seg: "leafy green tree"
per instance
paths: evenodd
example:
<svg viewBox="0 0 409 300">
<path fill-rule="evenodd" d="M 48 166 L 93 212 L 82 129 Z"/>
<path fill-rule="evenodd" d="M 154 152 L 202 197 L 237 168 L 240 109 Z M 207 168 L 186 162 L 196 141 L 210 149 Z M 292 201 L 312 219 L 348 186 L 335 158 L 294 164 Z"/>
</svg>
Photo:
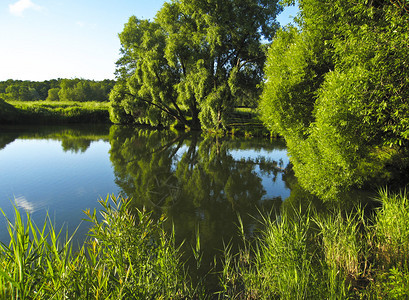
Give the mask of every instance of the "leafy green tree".
<svg viewBox="0 0 409 300">
<path fill-rule="evenodd" d="M 43 100 L 47 98 L 49 89 L 53 88 L 58 86 L 58 80 L 53 80 L 40 82 L 34 81 L 28 81 L 14 80 L 8 79 L 10 80 L 0 82 L 0 94 L 3 98 L 15 101 L 30 101 Z M 8 92 L 6 91 L 8 88 Z"/>
<path fill-rule="evenodd" d="M 46 99 L 48 101 L 57 101 L 61 100 L 59 98 L 59 94 L 60 88 L 53 88 L 48 90 L 48 95 Z"/>
<path fill-rule="evenodd" d="M 286 140 L 296 174 L 303 186 L 325 198 L 333 197 L 354 186 L 361 186 L 367 181 L 385 172 L 388 160 L 381 157 L 384 146 L 399 146 L 396 151 L 405 152 L 409 142 L 409 112 L 408 108 L 409 74 L 409 49 L 407 45 L 409 30 L 408 3 L 400 1 L 363 1 L 354 2 L 343 0 L 329 2 L 321 0 L 300 0 L 299 28 L 287 27 L 279 32 L 270 49 L 266 70 L 267 79 L 260 106 L 264 121 L 269 127 L 283 135 Z"/>
<path fill-rule="evenodd" d="M 5 99 L 15 101 L 28 101 L 45 100 L 56 101 L 60 100 L 60 96 L 62 101 L 109 101 L 108 95 L 115 84 L 114 80 L 95 81 L 82 79 L 52 79 L 54 80 L 40 82 L 32 81 L 10 80 L 0 82 L 0 96 Z"/>
<path fill-rule="evenodd" d="M 16 101 L 32 101 L 39 100 L 39 95 L 35 88 L 31 87 L 28 82 L 21 82 L 19 83 L 15 83 L 8 86 L 5 91 L 6 92 L 5 97 L 8 99 Z"/>
<path fill-rule="evenodd" d="M 108 80 L 98 82 L 89 80 L 81 79 L 75 78 L 77 79 L 64 79 L 60 80 L 60 89 L 58 93 L 59 99 L 62 101 L 77 101 L 81 102 L 90 101 L 108 101 L 108 95 L 113 87 L 114 81 Z"/>
<path fill-rule="evenodd" d="M 61 88 L 58 94 L 59 97 L 61 101 L 78 101 L 80 102 L 89 101 L 90 91 L 89 85 L 86 81 L 76 78 L 78 79 L 62 79 L 60 83 Z"/>
<path fill-rule="evenodd" d="M 277 1 L 255 0 L 192 1 L 182 0 L 175 0 L 169 3 L 165 2 L 154 21 L 140 20 L 132 16 L 120 36 L 122 57 L 117 64 L 118 81 L 110 96 L 112 104 L 111 119 L 116 122 L 142 122 L 154 125 L 168 125 L 175 121 L 186 126 L 194 128 L 222 128 L 229 113 L 234 106 L 245 101 L 244 99 L 256 97 L 260 91 L 257 86 L 262 81 L 265 56 L 265 46 L 261 40 L 270 41 L 278 27 L 274 17 L 282 10 Z"/>
<path fill-rule="evenodd" d="M 19 100 L 20 98 L 20 87 L 18 85 L 12 84 L 14 85 L 9 85 L 5 90 L 5 95 L 7 99 Z"/>
</svg>

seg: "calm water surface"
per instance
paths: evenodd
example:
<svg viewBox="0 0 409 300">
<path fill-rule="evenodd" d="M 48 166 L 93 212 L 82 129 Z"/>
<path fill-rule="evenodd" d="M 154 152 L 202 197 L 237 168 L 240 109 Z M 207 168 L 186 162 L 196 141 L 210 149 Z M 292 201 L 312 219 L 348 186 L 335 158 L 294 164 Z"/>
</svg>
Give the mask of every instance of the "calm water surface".
<svg viewBox="0 0 409 300">
<path fill-rule="evenodd" d="M 284 142 L 252 139 L 204 138 L 196 134 L 179 134 L 168 131 L 156 131 L 110 126 L 78 127 L 0 127 L 0 206 L 9 218 L 13 217 L 12 202 L 21 210 L 29 211 L 36 223 L 42 223 L 48 211 L 57 228 L 64 226 L 71 232 L 79 225 L 85 216 L 82 211 L 99 207 L 97 200 L 112 193 L 134 198 L 132 204 L 139 208 L 145 207 L 153 211 L 154 216 L 166 215 L 175 227 L 177 240 L 184 240 L 186 245 L 194 244 L 196 229 L 200 231 L 202 247 L 209 257 L 223 248 L 223 241 L 235 240 L 237 233 L 237 215 L 241 215 L 247 233 L 252 234 L 258 225 L 257 217 L 260 211 L 270 211 L 278 207 L 291 195 L 285 170 L 289 163 Z M 0 241 L 7 241 L 4 218 L 0 218 Z M 87 229 L 87 222 L 82 222 L 77 237 L 78 241 L 84 239 Z"/>
</svg>

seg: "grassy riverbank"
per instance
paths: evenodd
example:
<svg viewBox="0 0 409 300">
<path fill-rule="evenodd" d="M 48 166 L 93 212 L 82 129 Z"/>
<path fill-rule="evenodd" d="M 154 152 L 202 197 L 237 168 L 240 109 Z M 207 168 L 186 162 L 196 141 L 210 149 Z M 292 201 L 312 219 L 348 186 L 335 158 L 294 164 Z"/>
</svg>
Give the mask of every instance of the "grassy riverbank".
<svg viewBox="0 0 409 300">
<path fill-rule="evenodd" d="M 0 123 L 11 124 L 41 124 L 78 123 L 109 123 L 109 114 L 108 110 L 109 106 L 109 102 L 97 102 L 45 101 L 9 101 L 0 103 L 2 110 L 7 107 L 7 113 L 2 113 L 0 116 Z"/>
<path fill-rule="evenodd" d="M 277 221 L 273 222 L 268 218 L 264 219 L 265 228 L 257 239 L 251 243 L 246 241 L 246 245 L 237 256 L 232 256 L 227 252 L 223 276 L 224 292 L 228 297 L 244 299 L 388 299 L 406 299 L 409 295 L 409 203 L 406 195 L 389 195 L 384 190 L 379 197 L 381 207 L 369 217 L 364 215 L 363 210 L 358 208 L 353 213 L 345 214 L 338 211 L 322 215 L 311 212 L 301 213 L 296 211 L 284 212 Z"/>
<path fill-rule="evenodd" d="M 5 102 L 0 99 L 0 124 L 52 124 L 75 123 L 111 123 L 109 116 L 109 112 L 110 102 L 84 102 L 62 101 L 9 101 Z M 258 116 L 256 109 L 248 108 L 236 108 L 230 117 L 227 123 L 227 133 L 234 136 L 257 137 L 267 137 L 272 134 L 267 130 Z"/>
<path fill-rule="evenodd" d="M 17 210 L 15 220 L 9 222 L 8 228 L 11 239 L 9 246 L 2 246 L 0 252 L 0 298 L 5 299 L 42 299 L 54 297 L 54 299 L 110 299 L 173 298 L 286 299 L 344 299 L 348 298 L 391 299 L 405 298 L 409 295 L 409 202 L 406 195 L 388 195 L 385 191 L 380 193 L 380 208 L 374 211 L 368 218 L 360 208 L 349 214 L 338 212 L 322 214 L 312 212 L 302 213 L 296 210 L 285 212 L 275 221 L 268 217 L 263 220 L 264 230 L 254 239 L 250 241 L 244 238 L 244 245 L 238 254 L 232 254 L 228 245 L 224 252 L 223 271 L 218 274 L 220 285 L 218 294 L 207 294 L 203 287 L 191 285 L 185 265 L 181 261 L 180 250 L 174 242 L 173 234 L 165 233 L 162 226 L 164 219 L 155 222 L 147 212 L 137 211 L 131 214 L 128 201 L 115 197 L 101 201 L 102 220 L 98 219 L 95 212 L 86 212 L 87 220 L 92 223 L 88 240 L 74 253 L 71 237 L 63 237 L 48 220 L 39 228 L 31 222 L 30 216 L 21 216 Z M 196 256 L 199 261 L 201 256 L 196 252 Z"/>
</svg>

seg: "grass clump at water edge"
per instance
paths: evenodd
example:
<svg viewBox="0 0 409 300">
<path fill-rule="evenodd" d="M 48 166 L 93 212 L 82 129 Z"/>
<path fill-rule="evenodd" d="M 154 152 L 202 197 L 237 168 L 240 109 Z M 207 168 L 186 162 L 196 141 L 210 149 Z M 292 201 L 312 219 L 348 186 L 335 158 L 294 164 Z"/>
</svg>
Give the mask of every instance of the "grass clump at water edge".
<svg viewBox="0 0 409 300">
<path fill-rule="evenodd" d="M 409 299 L 409 200 L 406 191 L 399 194 L 391 194 L 385 189 L 380 192 L 379 200 L 383 205 L 376 213 L 374 218 L 373 235 L 370 244 L 372 248 L 373 270 L 373 282 L 368 293 L 370 295 L 377 295 L 378 298 L 389 299 Z"/>
<path fill-rule="evenodd" d="M 246 245 L 238 255 L 225 255 L 222 283 L 223 290 L 221 294 L 227 298 L 242 299 L 320 299 L 321 293 L 324 283 L 320 277 L 321 273 L 317 261 L 317 256 L 313 241 L 314 235 L 311 229 L 312 219 L 309 214 L 304 215 L 297 212 L 294 217 L 284 214 L 273 219 L 269 216 L 263 217 L 262 222 L 264 228 L 253 242 L 245 241 Z"/>
<path fill-rule="evenodd" d="M 224 263 L 220 278 L 222 290 L 219 295 L 231 299 L 409 299 L 409 203 L 406 193 L 392 195 L 385 190 L 380 192 L 379 202 L 383 205 L 370 216 L 366 216 L 363 209 L 357 208 L 352 212 L 347 213 L 340 210 L 331 213 L 319 214 L 309 210 L 305 213 L 284 212 L 276 218 L 266 217 L 262 220 L 263 228 L 255 240 L 245 240 L 245 245 L 238 254 L 232 254 L 228 246 L 225 250 Z"/>
<path fill-rule="evenodd" d="M 193 289 L 187 285 L 186 276 L 180 262 L 179 250 L 175 247 L 174 236 L 165 234 L 162 225 L 164 220 L 154 221 L 149 213 L 137 210 L 136 215 L 129 212 L 129 200 L 112 196 L 100 201 L 102 208 L 102 220 L 98 220 L 95 212 L 86 211 L 87 221 L 92 223 L 88 239 L 78 251 L 72 252 L 72 238 L 67 236 L 61 243 L 61 231 L 57 232 L 48 217 L 41 228 L 35 225 L 28 214 L 25 223 L 19 211 L 15 208 L 15 221 L 8 220 L 8 229 L 11 239 L 9 245 L 2 245 L 0 249 L 0 298 L 5 299 L 148 299 L 156 298 L 173 299 L 188 297 Z"/>
</svg>

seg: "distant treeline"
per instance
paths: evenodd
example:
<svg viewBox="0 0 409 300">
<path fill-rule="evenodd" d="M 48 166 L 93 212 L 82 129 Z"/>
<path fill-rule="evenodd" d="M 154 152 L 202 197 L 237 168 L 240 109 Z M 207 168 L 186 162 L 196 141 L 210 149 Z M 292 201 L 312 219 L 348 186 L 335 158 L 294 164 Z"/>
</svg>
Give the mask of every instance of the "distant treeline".
<svg viewBox="0 0 409 300">
<path fill-rule="evenodd" d="M 39 100 L 56 101 L 77 101 L 81 102 L 90 101 L 96 101 L 100 102 L 109 101 L 109 93 L 115 84 L 115 80 L 109 80 L 97 81 L 81 79 L 54 79 L 40 82 L 32 81 L 13 80 L 0 81 L 0 98 L 12 101 L 35 101 Z"/>
</svg>

